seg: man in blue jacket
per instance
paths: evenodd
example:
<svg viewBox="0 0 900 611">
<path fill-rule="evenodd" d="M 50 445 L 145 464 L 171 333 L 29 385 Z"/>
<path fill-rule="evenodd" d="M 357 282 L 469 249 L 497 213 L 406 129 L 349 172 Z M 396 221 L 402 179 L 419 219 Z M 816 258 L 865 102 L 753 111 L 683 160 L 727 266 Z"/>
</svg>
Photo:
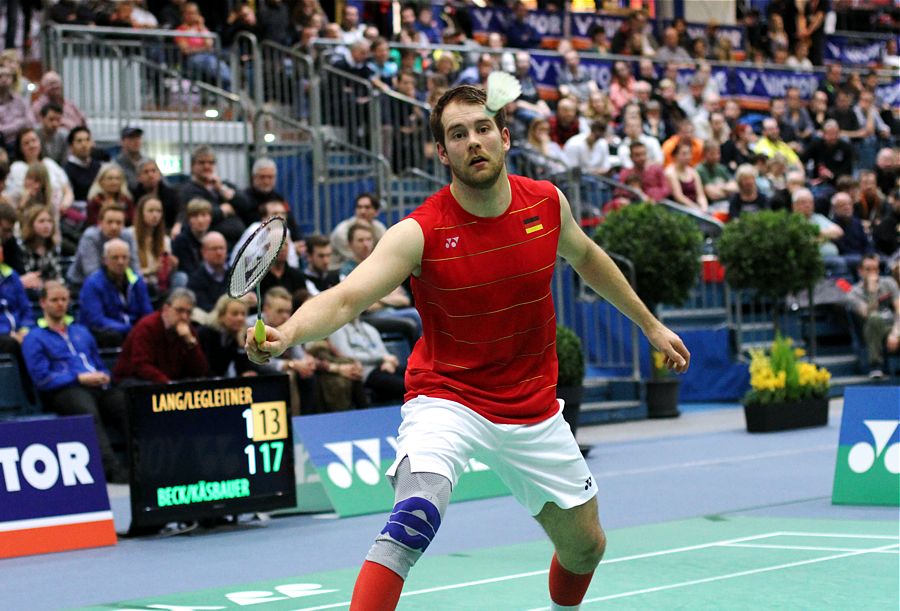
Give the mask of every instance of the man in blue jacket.
<svg viewBox="0 0 900 611">
<path fill-rule="evenodd" d="M 80 305 L 79 321 L 89 329 L 101 347 L 120 347 L 127 334 L 138 320 L 153 311 L 145 281 L 129 266 L 130 248 L 126 242 L 117 237 L 106 242 L 103 247 L 103 266 L 87 277 L 79 295 Z"/>
<path fill-rule="evenodd" d="M 57 281 L 46 281 L 41 292 L 40 305 L 44 315 L 25 338 L 22 348 L 29 371 L 46 408 L 60 415 L 91 415 L 94 421 L 107 479 L 110 483 L 124 483 L 128 481 L 127 470 L 117 458 L 111 447 L 105 426 L 115 427 L 124 437 L 126 433 L 126 397 L 124 392 L 111 386 L 109 372 L 101 360 L 96 342 L 86 327 L 72 321 L 67 314 L 70 297 L 68 287 Z"/>
<path fill-rule="evenodd" d="M 25 336 L 34 323 L 31 306 L 19 276 L 13 268 L 5 263 L 2 249 L 0 249 L 0 353 L 11 354 L 17 362 L 22 389 L 30 403 L 36 403 L 32 382 L 29 377 L 22 353 L 21 344 Z"/>
</svg>

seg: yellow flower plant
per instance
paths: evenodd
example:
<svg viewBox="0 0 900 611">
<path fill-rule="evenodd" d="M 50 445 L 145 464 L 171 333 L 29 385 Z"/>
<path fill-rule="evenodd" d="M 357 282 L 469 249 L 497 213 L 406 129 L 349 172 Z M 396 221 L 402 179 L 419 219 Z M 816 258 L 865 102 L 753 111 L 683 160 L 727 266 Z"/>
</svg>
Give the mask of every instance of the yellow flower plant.
<svg viewBox="0 0 900 611">
<path fill-rule="evenodd" d="M 826 369 L 800 359 L 806 354 L 802 349 L 794 348 L 792 339 L 782 337 L 779 333 L 768 352 L 763 349 L 751 349 L 750 377 L 751 390 L 743 398 L 744 405 L 753 405 L 797 401 L 806 399 L 827 397 L 831 375 Z"/>
</svg>

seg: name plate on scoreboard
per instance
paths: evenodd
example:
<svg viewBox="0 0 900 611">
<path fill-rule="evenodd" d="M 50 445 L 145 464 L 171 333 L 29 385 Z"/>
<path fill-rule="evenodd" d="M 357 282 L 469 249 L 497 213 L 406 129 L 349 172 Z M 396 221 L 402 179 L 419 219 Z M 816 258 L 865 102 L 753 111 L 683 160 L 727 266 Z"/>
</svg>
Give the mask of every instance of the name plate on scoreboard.
<svg viewBox="0 0 900 611">
<path fill-rule="evenodd" d="M 94 424 L 89 415 L 20 421 L 0 422 L 0 558 L 110 545 L 117 542 Z"/>
<path fill-rule="evenodd" d="M 131 402 L 129 415 L 130 439 L 132 527 L 153 527 L 176 521 L 191 521 L 203 518 L 270 510 L 295 506 L 296 499 L 291 421 L 286 400 L 289 395 L 287 375 L 205 380 L 159 385 L 129 387 Z"/>
</svg>

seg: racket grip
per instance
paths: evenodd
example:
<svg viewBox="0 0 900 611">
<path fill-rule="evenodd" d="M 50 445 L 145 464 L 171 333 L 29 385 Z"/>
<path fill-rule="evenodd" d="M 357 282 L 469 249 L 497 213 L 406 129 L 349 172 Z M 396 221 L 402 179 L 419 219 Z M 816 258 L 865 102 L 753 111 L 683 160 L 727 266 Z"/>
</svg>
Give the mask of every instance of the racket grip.
<svg viewBox="0 0 900 611">
<path fill-rule="evenodd" d="M 254 337 L 258 345 L 266 341 L 266 336 L 265 325 L 261 319 L 257 319 L 254 330 Z"/>
</svg>

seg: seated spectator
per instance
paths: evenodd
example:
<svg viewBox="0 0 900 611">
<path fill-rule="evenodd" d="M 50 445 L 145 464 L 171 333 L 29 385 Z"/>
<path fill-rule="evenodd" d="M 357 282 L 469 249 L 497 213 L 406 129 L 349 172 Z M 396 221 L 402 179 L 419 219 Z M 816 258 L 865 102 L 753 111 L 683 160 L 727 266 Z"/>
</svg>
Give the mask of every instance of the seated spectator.
<svg viewBox="0 0 900 611">
<path fill-rule="evenodd" d="M 640 141 L 633 141 L 629 144 L 631 167 L 622 170 L 619 174 L 618 180 L 623 183 L 627 183 L 631 177 L 637 176 L 640 180 L 640 191 L 645 201 L 658 202 L 669 197 L 672 192 L 661 165 L 652 163 L 648 159 L 647 147 Z"/>
<path fill-rule="evenodd" d="M 267 273 L 260 282 L 260 288 L 261 292 L 265 292 L 274 287 L 279 286 L 286 289 L 291 295 L 297 290 L 306 288 L 306 277 L 299 267 L 294 266 L 289 263 L 289 254 L 293 248 L 292 244 L 286 240 L 271 267 Z"/>
<path fill-rule="evenodd" d="M 251 173 L 251 185 L 242 192 L 242 199 L 246 206 L 236 211 L 247 227 L 267 217 L 261 212 L 261 206 L 271 201 L 287 202 L 287 199 L 276 190 L 277 172 L 277 166 L 272 159 L 263 157 L 256 160 L 253 165 Z M 295 249 L 299 255 L 303 250 L 297 247 L 302 240 L 302 234 L 294 216 L 287 206 L 283 214 L 289 231 L 294 241 Z"/>
<path fill-rule="evenodd" d="M 21 224 L 21 244 L 24 256 L 24 266 L 25 272 L 21 279 L 23 284 L 30 294 L 36 297 L 45 282 L 49 280 L 61 280 L 60 253 L 59 242 L 53 210 L 47 206 L 32 206 L 23 212 Z"/>
<path fill-rule="evenodd" d="M 279 357 L 273 358 L 265 365 L 259 367 L 260 373 L 286 373 L 289 377 L 291 416 L 306 415 L 317 411 L 316 373 L 319 362 L 311 355 L 307 353 L 301 345 L 293 345 Z M 281 287 L 274 287 L 264 293 L 262 313 L 264 321 L 270 326 L 278 327 L 286 322 L 291 316 L 293 312 L 291 293 Z"/>
<path fill-rule="evenodd" d="M 40 83 L 41 94 L 31 102 L 31 111 L 34 116 L 38 116 L 46 104 L 53 104 L 62 109 L 61 126 L 65 131 L 70 131 L 76 127 L 87 127 L 86 118 L 74 102 L 65 98 L 61 76 L 53 70 L 43 73 Z"/>
<path fill-rule="evenodd" d="M 222 377 L 233 375 L 244 376 L 257 375 L 256 368 L 248 359 L 244 350 L 245 334 L 247 330 L 247 305 L 242 301 L 224 294 L 215 302 L 208 324 L 201 327 L 199 331 L 199 342 L 209 365 L 209 376 Z"/>
<path fill-rule="evenodd" d="M 663 161 L 663 155 L 659 141 L 653 137 L 645 134 L 642 130 L 642 125 L 640 117 L 629 117 L 624 124 L 624 136 L 618 148 L 617 153 L 619 163 L 622 168 L 628 168 L 632 167 L 632 161 L 630 155 L 630 145 L 634 142 L 639 142 L 644 145 L 646 150 L 647 162 L 654 165 L 661 165 Z"/>
<path fill-rule="evenodd" d="M 179 270 L 189 275 L 202 266 L 201 241 L 209 230 L 212 218 L 212 205 L 204 199 L 196 198 L 189 201 L 185 209 L 186 227 L 172 240 L 172 252 L 179 262 Z"/>
<path fill-rule="evenodd" d="M 791 127 L 798 141 L 804 143 L 809 141 L 813 134 L 813 125 L 809 114 L 800 95 L 799 89 L 795 87 L 788 87 L 785 92 L 785 97 L 787 108 L 783 120 L 784 124 Z"/>
<path fill-rule="evenodd" d="M 718 93 L 705 92 L 702 98 L 702 106 L 691 116 L 695 127 L 695 135 L 703 141 L 713 138 L 713 131 L 711 121 L 713 115 L 719 112 L 721 100 Z M 727 126 L 723 119 L 718 126 L 720 130 Z"/>
<path fill-rule="evenodd" d="M 808 110 L 813 131 L 812 136 L 821 136 L 824 127 L 824 123 L 828 120 L 828 115 L 829 107 L 828 96 L 823 91 L 815 91 L 809 103 Z"/>
<path fill-rule="evenodd" d="M 140 201 L 144 196 L 151 195 L 162 203 L 165 226 L 173 235 L 177 235 L 180 231 L 181 221 L 178 217 L 179 211 L 179 201 L 177 192 L 165 182 L 156 161 L 152 159 L 142 159 L 137 166 L 137 186 L 132 193 L 134 201 Z"/>
<path fill-rule="evenodd" d="M 34 325 L 34 320 L 30 303 L 21 279 L 15 270 L 4 263 L 2 249 L 0 249 L 0 354 L 10 354 L 16 362 L 22 389 L 31 405 L 37 403 L 34 390 L 22 352 L 21 345 L 26 335 Z"/>
<path fill-rule="evenodd" d="M 179 192 L 180 200 L 184 204 L 196 198 L 207 200 L 212 204 L 212 221 L 211 228 L 225 236 L 227 242 L 233 246 L 246 228 L 237 211 L 248 207 L 242 196 L 237 190 L 235 186 L 221 179 L 216 170 L 216 158 L 212 148 L 206 145 L 201 145 L 194 150 L 191 156 L 191 180 L 181 185 Z"/>
<path fill-rule="evenodd" d="M 307 250 L 307 265 L 304 272 L 306 281 L 305 287 L 309 295 L 313 296 L 336 285 L 340 280 L 339 271 L 331 269 L 332 245 L 328 237 L 320 234 L 310 236 L 306 238 Z"/>
<path fill-rule="evenodd" d="M 632 73 L 630 65 L 622 61 L 616 61 L 613 66 L 613 73 L 609 91 L 609 98 L 614 107 L 614 116 L 618 116 L 624 106 L 632 102 L 635 98 L 636 79 Z"/>
<path fill-rule="evenodd" d="M 577 134 L 566 141 L 564 146 L 562 159 L 567 160 L 568 166 L 574 168 L 579 168 L 584 174 L 595 175 L 605 175 L 611 168 L 611 163 L 608 143 L 605 137 L 607 129 L 607 122 L 601 119 L 597 119 L 591 122 L 589 131 Z M 546 133 L 542 132 L 545 138 L 544 142 L 546 146 L 555 145 L 549 138 L 549 125 L 546 125 Z"/>
<path fill-rule="evenodd" d="M 661 115 L 662 120 L 665 127 L 664 132 L 669 137 L 678 132 L 678 127 L 683 120 L 687 118 L 684 112 L 679 105 L 677 99 L 677 89 L 674 81 L 668 78 L 663 78 L 659 83 L 659 95 L 657 100 L 660 105 Z M 659 137 L 660 141 L 664 142 L 665 138 Z"/>
<path fill-rule="evenodd" d="M 12 88 L 16 75 L 13 69 L 7 64 L 0 64 L 0 136 L 8 143 L 13 142 L 21 131 L 32 127 L 35 121 L 32 113 L 25 100 Z"/>
<path fill-rule="evenodd" d="M 691 148 L 690 166 L 695 166 L 703 160 L 703 141 L 694 136 L 694 127 L 693 122 L 689 119 L 684 119 L 678 125 L 678 133 L 662 143 L 661 148 L 664 160 L 664 166 L 667 167 L 674 163 L 675 151 L 676 146 L 684 142 L 689 144 Z"/>
<path fill-rule="evenodd" d="M 400 364 L 396 356 L 390 353 L 385 346 L 378 331 L 371 325 L 364 322 L 358 317 L 333 333 L 329 338 L 336 351 L 343 356 L 360 362 L 363 368 L 362 375 L 364 386 L 373 392 L 375 402 L 402 402 L 405 391 L 405 366 Z"/>
<path fill-rule="evenodd" d="M 643 127 L 643 132 L 660 143 L 666 140 L 669 134 L 669 125 L 663 120 L 662 113 L 662 108 L 660 102 L 654 98 L 647 102 L 645 109 Z"/>
<path fill-rule="evenodd" d="M 753 133 L 749 126 L 745 124 L 738 124 L 732 132 L 731 138 L 720 146 L 721 160 L 730 170 L 735 171 L 740 165 L 753 163 L 754 154 L 751 149 L 750 139 Z"/>
<path fill-rule="evenodd" d="M 772 187 L 772 192 L 768 195 L 771 196 L 774 192 L 785 188 L 787 179 L 787 163 L 783 156 L 777 154 L 767 161 L 766 170 L 766 176 Z"/>
<path fill-rule="evenodd" d="M 583 125 L 579 116 L 578 104 L 575 98 L 567 97 L 559 100 L 556 112 L 548 120 L 550 128 L 550 139 L 562 147 L 568 139 L 580 132 L 587 131 L 587 125 Z"/>
<path fill-rule="evenodd" d="M 382 332 L 402 334 L 412 348 L 421 334 L 422 325 L 419 313 L 411 304 L 411 298 L 406 288 L 402 284 L 387 295 L 370 306 L 363 314 L 364 319 Z M 361 221 L 352 225 L 348 231 L 348 239 L 353 257 L 341 266 L 341 281 L 351 274 L 361 262 L 368 258 L 374 248 L 374 235 L 370 226 Z"/>
<path fill-rule="evenodd" d="M 86 222 L 88 226 L 97 224 L 99 210 L 107 206 L 117 207 L 125 211 L 125 223 L 127 227 L 133 223 L 134 215 L 134 204 L 122 168 L 114 163 L 105 163 L 100 169 L 88 193 L 87 215 Z"/>
<path fill-rule="evenodd" d="M 127 398 L 120 389 L 110 386 L 110 375 L 100 356 L 96 342 L 88 329 L 77 323 L 72 323 L 67 315 L 70 297 L 68 288 L 59 282 L 51 281 L 45 283 L 40 295 L 40 305 L 43 316 L 23 340 L 22 348 L 30 375 L 41 395 L 42 403 L 47 410 L 64 416 L 88 415 L 93 418 L 107 481 L 111 483 L 128 483 L 127 469 L 117 458 L 110 444 L 107 427 L 116 429 L 122 436 L 127 438 L 126 415 Z"/>
<path fill-rule="evenodd" d="M 133 193 L 138 186 L 138 167 L 140 163 L 144 158 L 142 151 L 142 141 L 143 131 L 140 127 L 132 126 L 126 126 L 121 130 L 120 137 L 121 150 L 119 155 L 114 158 L 113 162 L 121 168 L 124 174 L 128 189 Z"/>
<path fill-rule="evenodd" d="M 24 179 L 30 164 L 35 163 L 41 163 L 46 167 L 53 190 L 57 194 L 58 204 L 57 213 L 64 213 L 73 202 L 73 194 L 70 183 L 65 171 L 54 161 L 43 154 L 40 138 L 35 130 L 30 127 L 21 131 L 16 137 L 15 146 L 18 160 L 11 164 L 6 183 L 6 194 L 12 203 L 16 204 L 20 202 L 24 195 Z"/>
<path fill-rule="evenodd" d="M 845 260 L 840 256 L 835 241 L 842 237 L 843 231 L 839 226 L 825 216 L 815 212 L 813 194 L 808 188 L 796 189 L 792 196 L 792 211 L 805 217 L 817 227 L 819 232 L 820 251 L 825 263 L 826 273 L 832 276 L 846 275 L 848 271 Z"/>
<path fill-rule="evenodd" d="M 120 382 L 132 384 L 141 382 L 162 383 L 204 377 L 209 369 L 206 357 L 200 345 L 197 332 L 192 328 L 190 320 L 195 301 L 192 291 L 185 288 L 176 288 L 170 292 L 160 310 L 142 318 L 127 337 L 113 371 L 115 379 Z"/>
<path fill-rule="evenodd" d="M 137 248 L 140 275 L 144 280 L 152 297 L 155 298 L 164 293 L 172 286 L 185 286 L 187 282 L 187 275 L 178 271 L 178 260 L 172 253 L 171 239 L 167 235 L 161 200 L 152 195 L 146 195 L 138 201 L 134 225 L 130 230 Z"/>
<path fill-rule="evenodd" d="M 184 57 L 185 67 L 188 72 L 221 87 L 227 91 L 231 91 L 231 82 L 232 78 L 229 64 L 217 56 L 214 50 L 214 37 L 185 36 L 175 38 L 175 42 Z M 205 25 L 204 18 L 195 2 L 186 2 L 182 8 L 182 23 L 175 29 L 179 32 L 202 34 L 210 34 Z"/>
<path fill-rule="evenodd" d="M 873 166 L 877 152 L 882 142 L 887 141 L 891 136 L 891 127 L 884 121 L 875 104 L 875 97 L 873 92 L 865 89 L 860 92 L 857 104 L 852 108 L 860 128 L 860 147 L 858 153 L 858 167 L 869 168 Z"/>
<path fill-rule="evenodd" d="M 758 171 L 750 164 L 741 164 L 737 169 L 735 176 L 737 191 L 729 196 L 728 200 L 729 204 L 728 213 L 730 219 L 738 219 L 742 214 L 761 211 L 769 208 L 769 201 L 758 189 L 756 180 Z"/>
<path fill-rule="evenodd" d="M 207 314 L 211 312 L 219 298 L 226 293 L 228 269 L 227 260 L 228 255 L 227 246 L 224 236 L 220 233 L 215 231 L 209 231 L 201 240 L 201 254 L 203 263 L 189 275 L 187 285 L 195 295 L 197 308 Z"/>
<path fill-rule="evenodd" d="M 588 70 L 581 64 L 580 56 L 576 50 L 570 49 L 563 54 L 564 63 L 558 74 L 557 85 L 561 98 L 573 98 L 576 104 L 576 109 L 586 106 L 592 92 L 600 89 Z"/>
<path fill-rule="evenodd" d="M 62 109 L 59 105 L 52 103 L 46 103 L 40 110 L 40 122 L 37 132 L 41 142 L 41 146 L 47 157 L 51 158 L 60 166 L 64 165 L 68 152 L 68 146 L 67 137 L 69 132 L 60 126 L 62 115 Z"/>
<path fill-rule="evenodd" d="M 889 204 L 880 222 L 876 223 L 872 229 L 872 235 L 875 247 L 880 254 L 887 256 L 896 256 L 900 251 L 900 192 L 895 192 L 888 200 Z"/>
<path fill-rule="evenodd" d="M 477 63 L 462 70 L 457 79 L 453 84 L 454 87 L 465 84 L 484 87 L 488 76 L 492 72 L 497 68 L 494 56 L 488 53 L 483 53 L 478 56 Z M 401 71 L 404 69 L 401 65 Z"/>
<path fill-rule="evenodd" d="M 0 249 L 2 249 L 4 262 L 19 274 L 25 274 L 24 254 L 15 235 L 14 229 L 19 219 L 15 209 L 7 202 L 0 200 Z"/>
<path fill-rule="evenodd" d="M 889 147 L 885 147 L 879 151 L 876 157 L 875 166 L 876 182 L 882 193 L 889 194 L 893 193 L 900 185 L 900 152 Z"/>
<path fill-rule="evenodd" d="M 101 162 L 92 155 L 94 144 L 91 133 L 86 127 L 77 127 L 69 132 L 67 139 L 69 147 L 69 154 L 63 167 L 68 180 L 71 185 L 74 202 L 80 202 L 81 212 L 85 211 L 88 198 L 88 193 L 101 167 Z"/>
<path fill-rule="evenodd" d="M 803 40 L 798 40 L 794 48 L 794 53 L 787 58 L 786 65 L 792 68 L 798 68 L 806 70 L 812 69 L 814 67 L 809 57 L 809 43 Z"/>
<path fill-rule="evenodd" d="M 824 77 L 820 81 L 817 90 L 825 93 L 827 97 L 827 106 L 832 108 L 835 104 L 838 92 L 842 86 L 842 65 L 838 62 L 827 65 Z"/>
<path fill-rule="evenodd" d="M 728 124 L 723 113 L 718 111 L 710 113 L 709 120 L 709 135 L 708 139 L 714 140 L 720 147 L 725 143 L 729 141 L 731 137 L 731 129 Z"/>
<path fill-rule="evenodd" d="M 531 61 L 529 53 L 519 50 L 515 55 L 515 75 L 519 81 L 522 88 L 522 95 L 516 100 L 514 115 L 528 125 L 533 118 L 538 117 L 548 118 L 551 114 L 551 110 L 545 101 L 540 97 L 537 84 L 531 74 Z"/>
<path fill-rule="evenodd" d="M 777 97 L 770 100 L 769 114 L 771 118 L 775 119 L 778 125 L 780 135 L 785 142 L 796 152 L 802 151 L 802 144 L 798 135 L 794 129 L 792 122 L 788 121 L 787 103 L 784 98 Z"/>
<path fill-rule="evenodd" d="M 770 117 L 763 120 L 763 135 L 756 142 L 753 149 L 756 154 L 765 156 L 770 159 L 777 154 L 781 154 L 791 168 L 803 168 L 797 153 L 782 139 L 779 126 L 776 119 Z"/>
<path fill-rule="evenodd" d="M 76 252 L 67 272 L 66 277 L 70 285 L 79 288 L 88 276 L 101 268 L 104 244 L 108 241 L 115 238 L 121 238 L 128 244 L 130 252 L 130 262 L 128 266 L 132 269 L 139 269 L 137 249 L 132 236 L 128 233 L 123 233 L 125 218 L 125 213 L 119 208 L 114 206 L 101 209 L 98 225 L 87 228 L 79 241 Z"/>
<path fill-rule="evenodd" d="M 704 160 L 695 167 L 702 182 L 707 200 L 713 204 L 724 202 L 733 194 L 739 190 L 735 180 L 727 167 L 720 163 L 721 157 L 720 146 L 716 141 L 709 139 L 704 144 Z"/>
<path fill-rule="evenodd" d="M 876 178 L 876 173 L 871 170 L 862 170 L 859 174 L 859 191 L 854 206 L 854 215 L 861 219 L 865 226 L 869 226 L 880 219 L 886 208 L 886 195 L 879 190 Z"/>
<path fill-rule="evenodd" d="M 91 331 L 100 347 L 119 347 L 131 329 L 141 318 L 152 312 L 152 308 L 147 287 L 142 278 L 128 265 L 131 257 L 129 244 L 117 237 L 107 241 L 103 247 L 103 265 L 85 279 L 79 295 L 80 308 L 79 313 L 79 321 Z"/>
<path fill-rule="evenodd" d="M 691 141 L 683 141 L 676 145 L 674 153 L 674 163 L 665 169 L 665 175 L 668 179 L 674 201 L 685 206 L 705 213 L 708 208 L 708 202 L 704 190 L 703 182 L 696 170 L 691 166 L 692 146 Z"/>
<path fill-rule="evenodd" d="M 853 215 L 853 204 L 851 196 L 845 192 L 838 192 L 831 197 L 831 220 L 842 229 L 843 235 L 834 241 L 838 248 L 839 253 L 846 261 L 848 269 L 856 269 L 861 261 L 863 256 L 872 252 L 873 245 L 860 220 Z"/>
<path fill-rule="evenodd" d="M 695 73 L 688 84 L 688 92 L 678 98 L 678 104 L 685 116 L 694 120 L 698 118 L 707 118 L 706 115 L 701 116 L 701 112 L 704 108 L 704 101 L 706 82 L 700 74 Z"/>
<path fill-rule="evenodd" d="M 827 203 L 834 191 L 834 187 L 838 177 L 852 174 L 853 146 L 848 142 L 840 138 L 840 129 L 836 121 L 829 119 L 824 124 L 822 137 L 814 139 L 812 143 L 804 150 L 802 158 L 804 165 L 811 165 L 810 178 L 815 186 L 816 199 Z"/>
<path fill-rule="evenodd" d="M 504 33 L 506 38 L 506 45 L 513 48 L 534 49 L 541 47 L 542 36 L 529 22 L 528 17 L 530 12 L 528 6 L 521 0 L 514 0 L 511 10 L 511 16 L 507 23 Z M 439 41 L 432 41 L 438 43 Z"/>
<path fill-rule="evenodd" d="M 532 120 L 529 127 L 526 141 L 522 147 L 526 154 L 527 167 L 523 169 L 523 173 L 535 179 L 546 179 L 555 174 L 564 172 L 568 169 L 569 159 L 559 144 L 551 139 L 551 128 L 549 122 L 539 117 Z M 606 145 L 605 140 L 602 145 Z M 608 158 L 608 149 L 606 154 Z"/>
<path fill-rule="evenodd" d="M 288 215 L 288 203 L 283 200 L 271 199 L 260 205 L 257 220 L 248 226 L 231 250 L 229 258 L 229 266 L 234 266 L 239 250 L 260 226 L 262 222 L 276 216 L 286 219 Z M 292 232 L 288 226 L 286 239 L 287 249 L 287 263 L 293 267 L 298 268 L 302 265 L 300 257 L 305 251 L 305 243 L 295 238 Z"/>
<path fill-rule="evenodd" d="M 684 48 L 679 45 L 679 36 L 677 30 L 673 27 L 666 27 L 663 33 L 662 45 L 656 50 L 655 59 L 662 62 L 669 62 L 673 61 L 690 63 L 691 59 L 690 55 Z"/>
<path fill-rule="evenodd" d="M 854 144 L 858 144 L 865 134 L 865 131 L 860 123 L 852 105 L 853 99 L 853 93 L 847 88 L 841 88 L 837 93 L 833 104 L 829 105 L 829 109 L 827 113 L 827 118 L 835 120 L 839 125 L 841 137 L 848 139 Z"/>
<path fill-rule="evenodd" d="M 859 265 L 859 281 L 853 287 L 849 295 L 851 306 L 862 322 L 864 339 L 868 356 L 869 378 L 880 379 L 884 375 L 882 371 L 885 351 L 896 352 L 900 346 L 900 288 L 891 276 L 880 276 L 880 264 L 877 255 L 868 255 L 863 257 Z"/>
<path fill-rule="evenodd" d="M 22 194 L 18 204 L 19 210 L 23 212 L 34 206 L 49 206 L 54 216 L 59 217 L 59 206 L 61 202 L 61 193 L 54 192 L 46 166 L 40 162 L 29 164 L 24 177 Z"/>
<path fill-rule="evenodd" d="M 353 254 L 349 247 L 347 236 L 350 226 L 359 221 L 369 223 L 374 233 L 375 243 L 383 236 L 387 229 L 383 223 L 376 218 L 379 212 L 381 203 L 378 197 L 372 193 L 363 193 L 357 196 L 355 203 L 354 216 L 343 220 L 335 226 L 330 237 L 333 253 L 331 259 L 331 269 L 339 269 L 343 262 L 353 258 Z"/>
<path fill-rule="evenodd" d="M 784 189 L 776 190 L 774 194 L 769 198 L 769 207 L 773 210 L 786 210 L 790 211 L 792 208 L 792 194 L 799 189 L 806 187 L 806 180 L 805 173 L 799 170 L 792 170 L 786 173 L 786 184 Z"/>
</svg>

